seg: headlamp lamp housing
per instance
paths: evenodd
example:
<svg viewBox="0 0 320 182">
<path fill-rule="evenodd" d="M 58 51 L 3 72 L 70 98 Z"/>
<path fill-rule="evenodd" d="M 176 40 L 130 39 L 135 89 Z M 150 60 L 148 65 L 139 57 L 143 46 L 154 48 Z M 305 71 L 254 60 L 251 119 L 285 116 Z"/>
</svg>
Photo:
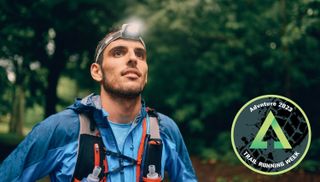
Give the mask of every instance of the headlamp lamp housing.
<svg viewBox="0 0 320 182">
<path fill-rule="evenodd" d="M 120 38 L 124 39 L 140 41 L 144 47 L 145 48 L 146 48 L 145 44 L 141 36 L 140 32 L 140 28 L 138 25 L 132 24 L 123 24 L 121 29 L 118 31 L 105 38 L 105 39 L 103 42 L 103 43 L 98 50 L 98 51 L 95 57 L 95 63 L 97 63 L 100 55 L 107 46 L 112 42 Z"/>
</svg>

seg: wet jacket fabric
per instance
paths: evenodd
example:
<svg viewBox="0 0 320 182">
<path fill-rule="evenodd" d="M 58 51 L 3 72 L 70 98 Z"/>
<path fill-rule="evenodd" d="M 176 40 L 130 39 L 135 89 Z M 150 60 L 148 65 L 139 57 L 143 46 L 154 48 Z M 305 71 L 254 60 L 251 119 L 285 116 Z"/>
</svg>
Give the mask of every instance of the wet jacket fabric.
<svg viewBox="0 0 320 182">
<path fill-rule="evenodd" d="M 119 152 L 136 160 L 141 137 L 142 129 L 142 120 L 147 117 L 147 129 L 149 120 L 143 103 L 140 113 L 136 118 L 131 127 L 127 135 L 122 149 L 118 147 L 113 132 L 107 119 L 109 114 L 101 109 L 101 101 L 98 95 L 92 94 L 83 99 L 77 99 L 75 103 L 63 111 L 53 115 L 36 125 L 26 137 L 18 146 L 3 162 L 0 167 L 0 180 L 8 182 L 15 181 L 25 182 L 34 181 L 50 174 L 51 181 L 67 182 L 72 180 L 77 158 L 80 125 L 79 120 L 79 113 L 84 113 L 92 116 L 98 128 L 104 144 L 108 149 L 115 152 Z M 196 181 L 196 177 L 185 145 L 179 130 L 174 121 L 168 117 L 159 113 L 160 136 L 163 141 L 162 164 L 161 175 L 163 177 L 166 170 L 171 181 L 183 182 L 188 181 Z M 107 181 L 116 182 L 126 182 L 135 181 L 136 177 L 136 167 L 132 166 L 123 169 L 123 171 L 113 174 L 108 175 Z M 109 170 L 115 169 L 122 165 L 126 165 L 127 162 L 111 156 L 106 156 Z"/>
</svg>

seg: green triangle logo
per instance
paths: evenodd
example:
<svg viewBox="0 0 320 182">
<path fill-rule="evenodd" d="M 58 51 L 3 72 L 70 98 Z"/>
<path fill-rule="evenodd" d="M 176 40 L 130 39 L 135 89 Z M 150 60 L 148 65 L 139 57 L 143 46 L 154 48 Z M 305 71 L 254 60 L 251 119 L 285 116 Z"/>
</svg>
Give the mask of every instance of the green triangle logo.
<svg viewBox="0 0 320 182">
<path fill-rule="evenodd" d="M 270 111 L 267 116 L 265 120 L 257 134 L 252 143 L 250 147 L 252 149 L 266 149 L 267 147 L 267 142 L 262 140 L 264 139 L 263 138 L 267 132 L 270 126 L 271 126 L 279 140 L 280 141 L 274 141 L 274 148 L 277 149 L 292 149 L 292 148 L 286 137 L 281 128 L 275 117 L 271 111 Z"/>
</svg>

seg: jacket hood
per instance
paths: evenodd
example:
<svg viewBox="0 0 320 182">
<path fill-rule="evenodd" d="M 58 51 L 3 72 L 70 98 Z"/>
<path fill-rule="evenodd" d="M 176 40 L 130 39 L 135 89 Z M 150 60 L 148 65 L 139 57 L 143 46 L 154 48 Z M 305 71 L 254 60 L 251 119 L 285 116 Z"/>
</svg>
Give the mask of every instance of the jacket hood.
<svg viewBox="0 0 320 182">
<path fill-rule="evenodd" d="M 89 95 L 81 99 L 82 98 L 77 98 L 74 103 L 74 104 L 68 107 L 68 109 L 71 109 L 78 113 L 91 113 L 95 111 L 96 110 L 101 110 L 102 106 L 101 105 L 101 101 L 100 96 L 93 93 Z"/>
</svg>

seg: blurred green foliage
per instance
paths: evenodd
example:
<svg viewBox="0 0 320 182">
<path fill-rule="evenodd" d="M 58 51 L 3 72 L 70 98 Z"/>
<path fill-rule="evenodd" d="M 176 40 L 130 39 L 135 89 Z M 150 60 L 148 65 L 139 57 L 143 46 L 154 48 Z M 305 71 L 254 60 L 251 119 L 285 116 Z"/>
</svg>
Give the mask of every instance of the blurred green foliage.
<svg viewBox="0 0 320 182">
<path fill-rule="evenodd" d="M 4 133 L 0 133 L 0 140 L 3 144 L 4 143 L 9 146 L 14 146 L 18 144 L 22 141 L 24 137 L 16 135 L 11 133 L 12 134 Z"/>
<path fill-rule="evenodd" d="M 319 152 L 320 154 L 320 138 L 317 138 L 312 141 L 309 151 L 307 155 L 307 160 L 302 161 L 302 163 L 300 167 L 306 171 L 315 173 L 320 171 Z"/>
<path fill-rule="evenodd" d="M 231 165 L 240 164 L 240 162 L 236 156 L 235 155 L 231 146 L 230 144 L 229 146 L 229 141 L 231 141 L 231 136 L 229 131 L 219 132 L 218 136 L 211 141 L 213 143 L 208 147 L 204 147 L 206 148 L 200 147 L 197 152 L 203 160 L 207 160 L 211 162 L 212 163 L 218 162 L 222 162 L 227 163 Z"/>
<path fill-rule="evenodd" d="M 230 143 L 230 130 L 233 118 L 242 105 L 251 98 L 265 94 L 277 94 L 286 96 L 297 102 L 304 110 L 309 118 L 313 131 L 313 140 L 310 151 L 303 165 L 309 171 L 320 170 L 318 165 L 320 149 L 319 114 L 318 109 L 320 86 L 320 19 L 319 14 L 320 2 L 313 0 L 274 1 L 270 0 L 261 1 L 243 0 L 236 1 L 226 0 L 192 0 L 178 1 L 172 0 L 154 1 L 129 1 L 79 0 L 11 1 L 1 0 L 0 7 L 0 122 L 4 122 L 8 115 L 13 115 L 15 89 L 18 85 L 24 89 L 26 102 L 26 121 L 22 121 L 26 125 L 40 121 L 45 115 L 54 113 L 55 109 L 60 110 L 72 103 L 75 97 L 82 97 L 91 92 L 98 92 L 98 85 L 92 81 L 88 70 L 93 58 L 95 46 L 110 26 L 119 24 L 133 17 L 139 18 L 145 22 L 145 38 L 148 52 L 149 78 L 147 87 L 143 94 L 148 105 L 172 117 L 179 126 L 191 153 L 201 156 L 205 159 L 218 160 L 234 164 L 239 162 L 234 155 Z M 15 75 L 15 79 L 8 80 L 9 73 Z"/>
</svg>

